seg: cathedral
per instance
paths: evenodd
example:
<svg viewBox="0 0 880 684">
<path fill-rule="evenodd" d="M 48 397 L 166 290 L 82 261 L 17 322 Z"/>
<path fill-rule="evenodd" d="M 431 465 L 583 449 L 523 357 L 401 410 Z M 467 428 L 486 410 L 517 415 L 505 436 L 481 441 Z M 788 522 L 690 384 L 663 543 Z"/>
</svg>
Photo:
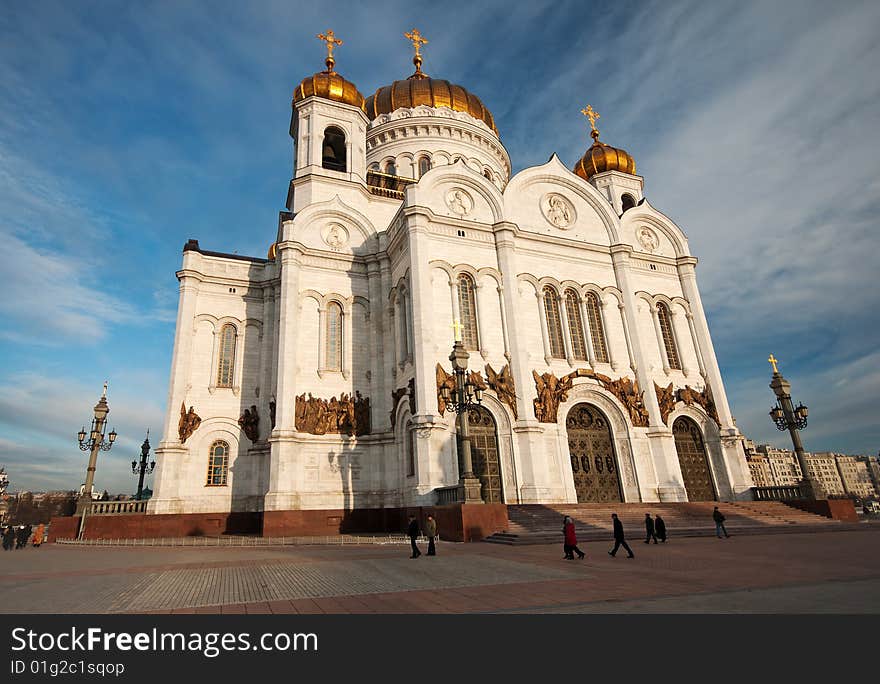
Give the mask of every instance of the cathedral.
<svg viewBox="0 0 880 684">
<path fill-rule="evenodd" d="M 474 503 L 675 502 L 750 498 L 751 478 L 715 355 L 686 235 L 646 199 L 633 156 L 600 140 L 593 107 L 585 108 L 593 140 L 572 171 L 556 157 L 514 175 L 493 115 L 477 94 L 422 71 L 424 37 L 412 30 L 415 72 L 365 96 L 337 71 L 333 49 L 342 43 L 329 31 L 318 36 L 327 45 L 326 69 L 305 78 L 294 90 L 290 131 L 294 146 L 293 175 L 266 258 L 224 253 L 191 239 L 184 245 L 167 413 L 149 514 L 237 513 L 291 519 L 304 512 L 376 511 Z M 454 345 L 463 352 L 470 403 L 463 408 L 450 399 L 457 387 L 450 355 Z M 462 425 L 471 451 L 464 467 Z M 461 486 L 471 470 L 475 489 Z"/>
</svg>

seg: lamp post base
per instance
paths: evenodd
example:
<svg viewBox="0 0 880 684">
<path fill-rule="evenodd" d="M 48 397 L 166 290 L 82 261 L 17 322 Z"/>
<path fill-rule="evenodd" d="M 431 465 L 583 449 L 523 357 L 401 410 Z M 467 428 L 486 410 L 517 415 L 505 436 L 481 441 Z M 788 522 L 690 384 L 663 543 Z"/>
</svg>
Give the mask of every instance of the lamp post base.
<svg viewBox="0 0 880 684">
<path fill-rule="evenodd" d="M 74 515 L 80 517 L 82 517 L 87 508 L 90 506 L 93 501 L 91 496 L 80 496 L 77 500 L 76 509 Z"/>
<path fill-rule="evenodd" d="M 459 503 L 474 504 L 482 504 L 483 502 L 481 495 L 481 483 L 479 479 L 475 478 L 462 478 L 459 483 L 456 492 L 456 498 Z"/>
</svg>

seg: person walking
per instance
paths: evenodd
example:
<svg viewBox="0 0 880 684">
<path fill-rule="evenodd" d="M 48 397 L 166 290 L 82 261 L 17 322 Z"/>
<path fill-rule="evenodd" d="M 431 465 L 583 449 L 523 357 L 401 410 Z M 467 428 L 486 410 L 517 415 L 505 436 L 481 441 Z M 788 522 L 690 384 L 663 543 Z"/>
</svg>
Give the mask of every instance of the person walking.
<svg viewBox="0 0 880 684">
<path fill-rule="evenodd" d="M 626 542 L 625 539 L 623 527 L 616 513 L 612 513 L 613 531 L 615 544 L 612 550 L 608 552 L 613 558 L 621 545 L 628 553 L 628 558 L 633 558 L 634 554 Z"/>
<path fill-rule="evenodd" d="M 4 527 L 2 537 L 2 545 L 4 550 L 12 550 L 14 545 L 15 539 L 15 529 L 11 526 L 8 525 Z"/>
<path fill-rule="evenodd" d="M 654 543 L 657 544 L 658 540 L 655 531 L 655 525 L 654 521 L 651 517 L 650 513 L 646 513 L 645 518 L 646 538 L 645 543 L 649 544 L 652 538 Z"/>
<path fill-rule="evenodd" d="M 409 524 L 407 532 L 411 542 L 412 552 L 411 558 L 418 558 L 421 554 L 416 542 L 417 539 L 420 534 L 420 526 L 414 515 L 409 515 Z"/>
<path fill-rule="evenodd" d="M 29 536 L 29 535 L 24 525 L 22 524 L 17 528 L 15 538 L 15 549 L 17 550 L 22 548 L 26 546 Z"/>
<path fill-rule="evenodd" d="M 730 537 L 724 525 L 725 517 L 719 510 L 718 506 L 714 506 L 713 517 L 716 528 L 716 534 L 719 539 L 722 538 L 722 531 L 726 539 Z"/>
<path fill-rule="evenodd" d="M 577 547 L 577 539 L 573 519 L 569 516 L 565 516 L 563 529 L 564 539 L 564 559 L 574 560 L 574 553 L 577 553 L 579 559 L 585 559 L 585 554 Z"/>
<path fill-rule="evenodd" d="M 40 523 L 37 528 L 33 535 L 32 544 L 34 548 L 39 548 L 43 541 L 44 536 L 45 532 L 45 525 Z"/>
<path fill-rule="evenodd" d="M 435 540 L 437 533 L 437 524 L 432 515 L 428 515 L 426 523 L 426 533 L 428 537 L 428 543 L 427 556 L 436 556 Z"/>
<path fill-rule="evenodd" d="M 664 544 L 667 540 L 667 535 L 665 523 L 659 514 L 655 516 L 655 528 L 656 534 L 660 541 Z"/>
</svg>

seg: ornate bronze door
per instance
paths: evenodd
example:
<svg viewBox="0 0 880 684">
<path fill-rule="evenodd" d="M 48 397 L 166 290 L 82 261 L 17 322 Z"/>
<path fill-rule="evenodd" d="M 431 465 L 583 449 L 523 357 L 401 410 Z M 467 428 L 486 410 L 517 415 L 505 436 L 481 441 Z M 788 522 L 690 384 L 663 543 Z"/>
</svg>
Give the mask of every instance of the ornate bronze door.
<svg viewBox="0 0 880 684">
<path fill-rule="evenodd" d="M 706 501 L 717 500 L 709 468 L 707 455 L 700 430 L 696 423 L 686 417 L 679 417 L 673 424 L 673 433 L 683 478 L 689 501 Z"/>
<path fill-rule="evenodd" d="M 468 423 L 470 435 L 472 463 L 475 476 L 479 478 L 481 485 L 481 495 L 484 503 L 503 503 L 503 492 L 496 427 L 493 417 L 485 408 L 475 407 L 468 410 Z"/>
<path fill-rule="evenodd" d="M 622 501 L 616 460 L 614 454 L 611 430 L 606 418 L 596 407 L 583 403 L 575 406 L 568 414 L 566 422 L 571 463 L 578 502 L 609 502 Z"/>
</svg>

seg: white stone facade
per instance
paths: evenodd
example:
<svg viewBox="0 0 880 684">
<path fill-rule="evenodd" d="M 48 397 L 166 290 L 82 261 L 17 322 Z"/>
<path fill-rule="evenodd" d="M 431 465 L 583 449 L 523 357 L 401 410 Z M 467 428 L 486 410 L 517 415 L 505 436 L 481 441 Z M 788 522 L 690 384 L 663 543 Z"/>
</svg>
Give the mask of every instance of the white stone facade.
<svg viewBox="0 0 880 684">
<path fill-rule="evenodd" d="M 642 197 L 642 177 L 611 171 L 583 181 L 556 158 L 510 177 L 510 158 L 493 130 L 466 114 L 418 106 L 369 121 L 361 109 L 312 96 L 296 104 L 293 127 L 296 156 L 286 211 L 280 216 L 273 259 L 245 258 L 208 252 L 193 245 L 184 252 L 167 415 L 150 513 L 375 508 L 435 504 L 438 489 L 459 483 L 453 414 L 439 415 L 435 371 L 438 362 L 449 372 L 454 319 L 462 317 L 456 287 L 460 274 L 468 274 L 474 282 L 478 348 L 469 350 L 472 370 L 509 366 L 516 388 L 516 413 L 489 390 L 483 402 L 495 421 L 504 503 L 577 502 L 565 420 L 571 408 L 584 401 L 599 409 L 611 427 L 613 450 L 623 501 L 685 501 L 688 496 L 671 426 L 681 415 L 691 419 L 701 435 L 717 498 L 747 498 L 752 482 L 739 434 L 732 418 L 696 282 L 695 264 L 683 231 Z M 295 396 L 306 394 L 325 399 L 358 393 L 370 399 L 371 431 L 367 435 L 308 434 L 295 429 Z M 636 427 L 622 401 L 587 374 L 575 379 L 552 424 L 536 420 L 534 371 L 562 377 L 579 369 L 638 382 L 649 425 Z M 608 361 L 603 361 L 586 330 L 586 353 L 579 359 L 563 296 L 574 291 L 586 326 L 585 297 L 594 293 L 600 305 Z M 653 386 L 711 390 L 718 422 L 698 404 L 678 402 L 664 418 Z M 367 170 L 393 160 L 398 175 L 416 180 L 400 195 L 376 193 L 367 183 Z M 321 139 L 328 125 L 345 132 L 345 172 L 323 168 Z M 563 354 L 553 354 L 542 293 L 548 285 L 560 296 Z M 217 382 L 223 325 L 234 325 L 236 340 L 230 387 Z M 225 485 L 206 485 L 210 449 L 220 439 L 230 447 Z M 341 363 L 328 363 L 328 311 L 342 307 Z M 657 310 L 668 307 L 680 370 L 669 363 Z M 182 443 L 177 429 L 182 403 L 202 417 L 198 429 Z M 253 443 L 237 424 L 241 414 L 254 405 L 259 416 L 259 433 Z M 625 191 L 641 203 L 623 213 L 620 198 Z M 415 394 L 391 400 L 413 380 Z M 431 169 L 420 174 L 418 161 L 428 155 Z M 270 403 L 275 406 L 275 428 L 270 426 Z"/>
</svg>

